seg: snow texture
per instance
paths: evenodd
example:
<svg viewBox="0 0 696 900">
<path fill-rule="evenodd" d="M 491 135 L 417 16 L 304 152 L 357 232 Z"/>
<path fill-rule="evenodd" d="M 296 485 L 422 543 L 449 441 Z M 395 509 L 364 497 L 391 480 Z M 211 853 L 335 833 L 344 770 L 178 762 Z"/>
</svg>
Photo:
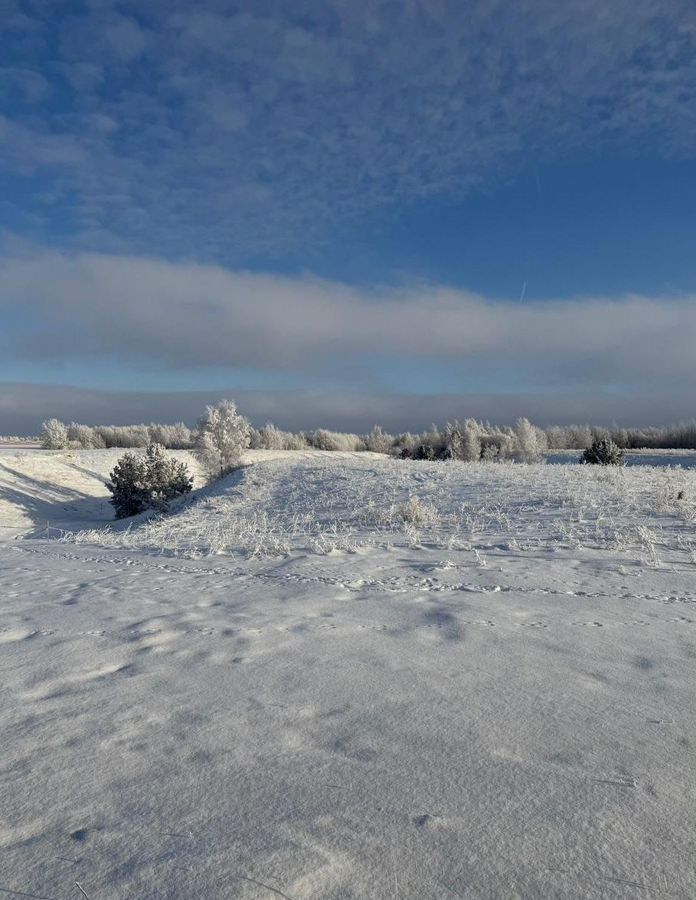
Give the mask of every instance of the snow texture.
<svg viewBox="0 0 696 900">
<path fill-rule="evenodd" d="M 113 524 L 105 481 L 120 451 L 27 451 L 0 453 L 0 895 L 68 900 L 86 895 L 92 900 L 266 900 L 513 898 L 688 898 L 696 896 L 695 670 L 696 666 L 696 470 L 400 461 L 373 454 L 250 451 L 246 467 L 207 487 L 189 453 L 181 452 L 198 480 L 168 517 Z"/>
</svg>

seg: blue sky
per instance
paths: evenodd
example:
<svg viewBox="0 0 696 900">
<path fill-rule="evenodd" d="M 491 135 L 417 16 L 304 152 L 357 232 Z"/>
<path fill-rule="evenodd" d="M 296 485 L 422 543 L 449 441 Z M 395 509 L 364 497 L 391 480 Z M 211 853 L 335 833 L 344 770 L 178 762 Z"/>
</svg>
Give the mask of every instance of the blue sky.
<svg viewBox="0 0 696 900">
<path fill-rule="evenodd" d="M 696 263 L 696 11 L 691 3 L 661 0 L 480 2 L 345 0 L 228 2 L 4 0 L 0 17 L 0 262 L 0 432 L 51 414 L 59 396 L 70 418 L 70 387 L 95 393 L 78 407 L 85 415 L 105 417 L 105 390 L 119 393 L 119 414 L 129 416 L 127 392 L 151 393 L 151 417 L 157 417 L 169 393 L 244 395 L 252 418 L 269 412 L 284 426 L 342 409 L 347 427 L 367 427 L 378 413 L 404 428 L 444 415 L 648 422 L 693 415 Z"/>
</svg>

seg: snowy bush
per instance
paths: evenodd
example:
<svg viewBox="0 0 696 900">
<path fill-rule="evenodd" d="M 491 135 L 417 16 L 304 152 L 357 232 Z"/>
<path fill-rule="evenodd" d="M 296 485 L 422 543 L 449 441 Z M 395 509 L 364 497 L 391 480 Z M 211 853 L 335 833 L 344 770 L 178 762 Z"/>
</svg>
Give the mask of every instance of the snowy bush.
<svg viewBox="0 0 696 900">
<path fill-rule="evenodd" d="M 103 425 L 91 426 L 73 422 L 68 427 L 56 419 L 49 419 L 42 427 L 42 445 L 48 449 L 58 449 L 69 446 L 82 449 L 121 448 L 145 448 L 154 443 L 160 444 L 171 449 L 187 449 L 193 447 L 193 433 L 182 421 L 173 425 L 152 423 L 148 425 Z"/>
<path fill-rule="evenodd" d="M 410 458 L 418 460 L 431 460 L 444 459 L 448 457 L 447 433 L 446 429 L 441 431 L 433 424 L 431 428 L 417 435 L 407 433 L 399 436 L 394 440 L 392 452 L 403 458 Z"/>
<path fill-rule="evenodd" d="M 178 422 L 173 425 L 152 423 L 146 428 L 149 443 L 158 444 L 171 449 L 190 449 L 193 445 L 193 435 L 190 429 L 182 422 Z"/>
<path fill-rule="evenodd" d="M 410 457 L 417 443 L 417 437 L 409 432 L 405 432 L 398 435 L 394 438 L 391 450 L 391 454 L 399 458 L 406 458 Z"/>
<path fill-rule="evenodd" d="M 96 432 L 94 428 L 79 423 L 71 422 L 67 429 L 68 445 L 86 449 L 104 449 L 106 444 L 102 436 Z"/>
<path fill-rule="evenodd" d="M 433 505 L 425 502 L 414 496 L 406 502 L 394 507 L 393 512 L 393 516 L 397 519 L 406 524 L 415 525 L 429 525 L 436 524 L 439 519 L 438 511 Z"/>
<path fill-rule="evenodd" d="M 591 446 L 585 450 L 580 460 L 582 464 L 589 464 L 622 466 L 624 463 L 624 451 L 615 443 L 609 438 L 600 438 L 594 440 Z"/>
<path fill-rule="evenodd" d="M 296 450 L 307 448 L 307 443 L 302 435 L 284 431 L 278 428 L 273 423 L 268 422 L 261 429 L 250 429 L 250 448 L 255 449 L 282 450 Z"/>
<path fill-rule="evenodd" d="M 283 443 L 283 450 L 299 450 L 306 449 L 308 445 L 304 435 L 290 432 L 283 432 L 284 436 Z"/>
<path fill-rule="evenodd" d="M 145 426 L 95 426 L 93 430 L 103 441 L 106 447 L 130 448 L 147 447 L 150 442 L 149 432 Z"/>
<path fill-rule="evenodd" d="M 199 419 L 195 450 L 196 455 L 201 464 L 211 478 L 221 477 L 239 465 L 244 451 L 249 447 L 251 429 L 246 418 L 238 414 L 235 403 L 230 400 L 222 400 L 215 406 L 207 406 L 204 415 Z"/>
<path fill-rule="evenodd" d="M 250 433 L 250 448 L 255 449 L 278 450 L 283 450 L 283 434 L 281 430 L 276 428 L 271 422 L 267 422 L 263 427 L 257 430 L 253 428 Z"/>
<path fill-rule="evenodd" d="M 355 434 L 335 432 L 324 429 L 318 429 L 305 435 L 308 444 L 315 449 L 330 451 L 343 451 L 345 452 L 365 450 L 365 444 L 362 438 Z"/>
<path fill-rule="evenodd" d="M 144 457 L 128 452 L 121 457 L 112 471 L 107 486 L 112 495 L 111 503 L 114 507 L 116 518 L 123 518 L 134 515 L 148 509 L 166 510 L 169 501 L 192 490 L 193 481 L 185 464 L 167 455 L 163 445 L 153 444 L 148 447 Z"/>
<path fill-rule="evenodd" d="M 173 425 L 153 423 L 149 425 L 101 426 L 95 426 L 93 430 L 103 439 L 106 447 L 143 448 L 155 443 L 160 444 L 171 449 L 187 449 L 193 446 L 193 438 L 190 430 L 184 423 L 180 422 Z"/>
<path fill-rule="evenodd" d="M 49 449 L 53 450 L 66 448 L 68 445 L 68 430 L 66 425 L 56 418 L 52 418 L 42 423 L 41 442 L 42 449 Z"/>
<path fill-rule="evenodd" d="M 481 438 L 481 459 L 485 461 L 501 461 L 512 458 L 514 452 L 515 442 L 514 434 L 502 432 L 496 432 L 491 434 L 483 434 Z"/>
</svg>

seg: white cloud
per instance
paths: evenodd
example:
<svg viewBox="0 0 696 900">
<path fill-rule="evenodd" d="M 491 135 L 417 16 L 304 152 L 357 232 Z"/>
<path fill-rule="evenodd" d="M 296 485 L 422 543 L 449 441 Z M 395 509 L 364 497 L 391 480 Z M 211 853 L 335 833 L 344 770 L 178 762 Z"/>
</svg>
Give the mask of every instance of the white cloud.
<svg viewBox="0 0 696 900">
<path fill-rule="evenodd" d="M 379 385 L 382 364 L 405 364 L 428 380 L 442 363 L 463 376 L 482 377 L 517 390 L 584 390 L 599 387 L 629 395 L 648 391 L 666 396 L 693 380 L 693 348 L 696 344 L 696 298 L 648 298 L 631 296 L 621 299 L 583 298 L 522 304 L 498 301 L 432 284 L 363 290 L 309 276 L 289 277 L 128 256 L 75 254 L 27 248 L 0 256 L 0 311 L 6 326 L 0 345 L 6 357 L 43 363 L 111 358 L 127 365 L 155 365 L 165 369 L 250 368 L 265 371 L 301 373 L 319 382 L 325 373 L 333 373 L 348 390 L 366 378 Z"/>
<path fill-rule="evenodd" d="M 65 135 L 50 133 L 38 127 L 32 127 L 19 124 L 0 114 L 0 171 L 4 165 L 22 174 L 32 174 L 38 169 L 47 168 L 54 169 L 64 167 L 71 167 L 84 161 L 84 151 L 79 141 Z"/>
<path fill-rule="evenodd" d="M 22 173 L 28 132 L 42 145 L 63 138 L 58 155 L 63 167 L 60 190 L 74 199 L 83 238 L 103 246 L 105 232 L 132 249 L 143 245 L 153 252 L 180 252 L 195 245 L 206 258 L 242 258 L 244 254 L 276 252 L 324 238 L 338 222 L 357 219 L 376 207 L 426 197 L 463 195 L 474 184 L 506 174 L 528 160 L 548 161 L 588 152 L 632 153 L 635 149 L 668 156 L 691 155 L 696 145 L 694 7 L 686 1 L 525 0 L 511 5 L 479 0 L 466 4 L 453 0 L 395 5 L 374 0 L 304 0 L 291 4 L 243 4 L 230 14 L 217 2 L 191 5 L 180 0 L 152 0 L 149 4 L 93 2 L 84 16 L 60 17 L 59 4 L 38 6 L 29 24 L 16 16 L 2 46 L 10 67 L 15 62 L 50 81 L 61 70 L 75 93 L 54 92 L 37 117 L 38 98 L 4 130 L 5 165 Z M 98 113 L 118 126 L 97 136 L 83 128 Z M 32 154 L 35 164 L 52 166 L 50 152 Z M 57 56 L 46 38 L 55 31 L 59 36 Z"/>
</svg>

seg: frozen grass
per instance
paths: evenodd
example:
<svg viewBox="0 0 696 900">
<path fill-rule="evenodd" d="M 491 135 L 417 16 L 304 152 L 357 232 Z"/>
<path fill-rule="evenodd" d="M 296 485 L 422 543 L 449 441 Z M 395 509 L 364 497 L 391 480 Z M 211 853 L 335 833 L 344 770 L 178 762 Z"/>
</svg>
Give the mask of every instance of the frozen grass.
<svg viewBox="0 0 696 900">
<path fill-rule="evenodd" d="M 484 553 L 501 552 L 617 551 L 649 565 L 693 562 L 696 546 L 692 527 L 696 517 L 696 471 L 667 468 L 608 469 L 577 466 L 526 466 L 515 464 L 418 463 L 380 458 L 350 457 L 339 462 L 316 455 L 311 462 L 283 459 L 257 463 L 223 482 L 209 495 L 182 508 L 175 514 L 139 523 L 125 530 L 111 526 L 65 533 L 61 540 L 190 557 L 224 554 L 252 557 L 286 556 L 294 552 L 358 552 L 372 548 L 424 545 L 437 549 L 458 548 Z"/>
</svg>

